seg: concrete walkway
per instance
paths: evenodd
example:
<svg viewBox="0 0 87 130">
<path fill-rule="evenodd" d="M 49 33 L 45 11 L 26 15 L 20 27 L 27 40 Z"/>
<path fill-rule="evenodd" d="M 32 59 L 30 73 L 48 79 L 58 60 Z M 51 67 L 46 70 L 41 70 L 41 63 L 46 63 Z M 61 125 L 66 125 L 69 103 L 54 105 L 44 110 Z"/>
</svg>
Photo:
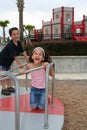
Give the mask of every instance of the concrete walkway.
<svg viewBox="0 0 87 130">
<path fill-rule="evenodd" d="M 61 74 L 56 74 L 55 77 L 55 79 L 60 80 L 87 80 L 87 73 L 59 73 Z M 26 78 L 25 75 L 22 75 L 17 77 L 18 79 L 22 79 Z M 28 75 L 28 78 L 31 79 L 30 75 Z"/>
<path fill-rule="evenodd" d="M 87 80 L 87 73 L 72 73 L 68 74 L 70 73 L 65 74 L 67 73 L 63 73 L 61 74 L 56 74 L 55 78 L 59 80 Z"/>
</svg>

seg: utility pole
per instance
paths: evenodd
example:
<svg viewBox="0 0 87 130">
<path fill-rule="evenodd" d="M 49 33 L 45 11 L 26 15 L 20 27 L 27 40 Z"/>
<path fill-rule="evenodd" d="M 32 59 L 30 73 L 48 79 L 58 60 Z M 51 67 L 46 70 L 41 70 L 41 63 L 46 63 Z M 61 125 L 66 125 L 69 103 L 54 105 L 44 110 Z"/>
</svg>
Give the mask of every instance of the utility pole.
<svg viewBox="0 0 87 130">
<path fill-rule="evenodd" d="M 20 41 L 23 42 L 23 29 L 24 31 L 23 26 L 23 12 L 24 4 L 24 0 L 17 0 L 17 5 L 19 13 L 19 24 L 20 36 Z"/>
</svg>

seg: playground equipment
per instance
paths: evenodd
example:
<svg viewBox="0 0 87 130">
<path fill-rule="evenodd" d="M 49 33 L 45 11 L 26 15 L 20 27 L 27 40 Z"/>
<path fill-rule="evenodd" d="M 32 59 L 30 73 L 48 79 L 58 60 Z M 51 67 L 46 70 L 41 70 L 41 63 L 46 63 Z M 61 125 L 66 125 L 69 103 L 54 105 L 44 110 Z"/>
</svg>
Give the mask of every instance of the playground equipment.
<svg viewBox="0 0 87 130">
<path fill-rule="evenodd" d="M 52 95 L 50 95 L 50 103 L 48 103 L 48 97 L 49 97 L 48 93 L 49 75 L 49 71 L 51 66 L 53 66 L 55 70 L 55 66 L 54 63 L 51 63 L 47 66 L 46 71 L 46 88 L 45 105 L 45 111 L 36 110 L 32 111 L 29 105 L 29 92 L 27 87 L 26 85 L 26 89 L 22 87 L 19 87 L 19 85 L 17 77 L 17 76 L 21 75 L 19 73 L 15 75 L 11 74 L 12 70 L 9 72 L 0 72 L 0 76 L 5 76 L 4 78 L 0 78 L 0 80 L 4 80 L 8 78 L 10 78 L 14 81 L 16 89 L 15 96 L 14 94 L 8 97 L 0 95 L 0 122 L 2 122 L 0 126 L 0 129 L 5 130 L 7 129 L 12 130 L 46 130 L 44 129 L 51 130 L 62 130 L 63 125 L 64 121 L 64 107 L 63 105 L 58 99 L 54 98 L 54 79 L 52 76 Z M 29 72 L 38 70 L 43 68 L 43 66 L 36 68 L 25 71 L 26 76 Z M 14 114 L 15 112 L 15 120 L 14 122 L 14 118 L 12 118 Z M 14 127 L 14 123 L 15 121 L 15 125 Z M 27 79 L 27 76 L 26 77 Z"/>
<path fill-rule="evenodd" d="M 74 36 L 74 39 L 80 41 L 87 41 L 87 37 L 85 36 Z"/>
</svg>

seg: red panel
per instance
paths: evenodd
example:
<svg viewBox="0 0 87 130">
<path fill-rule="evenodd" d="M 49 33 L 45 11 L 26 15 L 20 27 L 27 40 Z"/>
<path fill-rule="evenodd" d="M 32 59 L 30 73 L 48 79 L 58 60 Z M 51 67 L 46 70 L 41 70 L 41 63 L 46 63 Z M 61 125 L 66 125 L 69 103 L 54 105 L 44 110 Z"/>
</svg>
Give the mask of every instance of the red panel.
<svg viewBox="0 0 87 130">
<path fill-rule="evenodd" d="M 43 113 L 45 112 L 40 110 L 36 109 L 38 110 L 33 110 L 30 108 L 29 101 L 29 94 L 24 94 L 26 95 L 21 95 L 20 98 L 20 112 L 27 112 L 25 113 L 29 112 L 30 114 L 30 112 L 37 113 Z M 4 98 L 0 99 L 0 111 L 13 111 L 14 113 L 15 109 L 15 97 L 6 97 L 8 98 Z M 50 101 L 49 104 L 49 111 L 48 109 L 49 114 L 64 115 L 64 107 L 62 103 L 60 102 L 61 101 L 55 98 L 54 99 L 54 104 L 53 108 L 50 104 Z M 50 98 L 51 100 L 51 95 Z"/>
</svg>

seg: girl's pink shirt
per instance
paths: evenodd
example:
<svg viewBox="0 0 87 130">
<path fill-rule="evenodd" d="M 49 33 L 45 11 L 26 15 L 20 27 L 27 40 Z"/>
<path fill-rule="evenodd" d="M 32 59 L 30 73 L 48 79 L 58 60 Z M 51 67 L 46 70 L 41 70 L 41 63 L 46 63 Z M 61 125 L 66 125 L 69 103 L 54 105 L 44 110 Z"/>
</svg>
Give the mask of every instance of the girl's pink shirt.
<svg viewBox="0 0 87 130">
<path fill-rule="evenodd" d="M 31 85 L 37 88 L 42 88 L 40 89 L 45 88 L 45 84 L 46 78 L 45 80 L 46 76 L 46 72 L 45 69 L 41 69 L 39 70 L 30 72 L 32 80 L 31 83 Z"/>
</svg>

